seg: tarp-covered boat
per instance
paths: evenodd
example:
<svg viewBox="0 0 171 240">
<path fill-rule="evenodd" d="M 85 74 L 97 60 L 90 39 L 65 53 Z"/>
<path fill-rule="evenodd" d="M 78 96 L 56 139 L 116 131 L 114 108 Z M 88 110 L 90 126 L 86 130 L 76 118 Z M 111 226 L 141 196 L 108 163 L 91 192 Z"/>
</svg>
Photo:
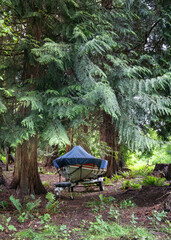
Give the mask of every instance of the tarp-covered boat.
<svg viewBox="0 0 171 240">
<path fill-rule="evenodd" d="M 80 146 L 75 146 L 71 151 L 58 158 L 53 161 L 53 163 L 56 168 L 66 180 L 65 182 L 60 182 L 55 184 L 56 188 L 56 192 L 58 196 L 59 194 L 59 187 L 62 191 L 64 187 L 70 187 L 72 192 L 74 186 L 78 184 L 79 182 L 88 183 L 95 183 L 100 186 L 100 190 L 103 190 L 103 179 L 102 175 L 106 172 L 108 162 L 107 161 L 107 160 L 100 159 L 93 156 L 88 153 Z"/>
</svg>

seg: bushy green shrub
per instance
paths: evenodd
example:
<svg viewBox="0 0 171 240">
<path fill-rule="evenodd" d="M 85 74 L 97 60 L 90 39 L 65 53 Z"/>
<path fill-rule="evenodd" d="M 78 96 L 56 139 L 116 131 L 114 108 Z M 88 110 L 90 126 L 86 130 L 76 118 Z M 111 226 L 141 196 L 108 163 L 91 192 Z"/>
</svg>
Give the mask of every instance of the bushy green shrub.
<svg viewBox="0 0 171 240">
<path fill-rule="evenodd" d="M 111 179 L 111 181 L 117 181 L 121 179 L 123 177 L 121 175 L 115 174 L 114 174 Z"/>
<path fill-rule="evenodd" d="M 127 180 L 123 182 L 122 185 L 122 189 L 126 189 L 131 188 L 140 189 L 141 187 L 141 183 L 140 182 L 136 183 L 130 180 Z"/>
<path fill-rule="evenodd" d="M 15 199 L 13 195 L 11 195 L 10 198 L 10 200 L 13 204 L 17 210 L 19 214 L 20 214 L 18 218 L 19 222 L 23 222 L 27 219 L 31 217 L 33 217 L 33 215 L 32 215 L 35 210 L 37 210 L 37 208 L 39 205 L 41 201 L 39 197 L 37 200 L 36 200 L 34 196 L 32 194 L 32 199 L 35 199 L 32 201 L 26 202 L 26 204 L 21 204 L 19 199 Z"/>
<path fill-rule="evenodd" d="M 142 184 L 144 186 L 149 186 L 147 185 L 156 186 L 163 186 L 166 179 L 164 178 L 160 178 L 152 176 L 147 176 L 147 177 L 143 179 Z"/>
<path fill-rule="evenodd" d="M 127 189 L 131 187 L 131 181 L 129 180 L 127 180 L 123 182 L 122 185 L 122 189 Z"/>
</svg>

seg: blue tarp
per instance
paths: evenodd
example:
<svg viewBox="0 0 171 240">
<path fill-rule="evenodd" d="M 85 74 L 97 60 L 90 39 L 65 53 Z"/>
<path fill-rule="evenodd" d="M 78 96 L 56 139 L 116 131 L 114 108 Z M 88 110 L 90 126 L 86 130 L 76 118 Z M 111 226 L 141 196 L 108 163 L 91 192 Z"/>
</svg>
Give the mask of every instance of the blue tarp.
<svg viewBox="0 0 171 240">
<path fill-rule="evenodd" d="M 81 164 L 85 164 L 92 163 L 96 165 L 99 169 L 102 169 L 107 168 L 108 161 L 106 160 L 96 158 L 88 153 L 80 146 L 75 146 L 72 150 L 58 158 L 53 161 L 54 166 L 58 169 L 59 168 L 70 165 Z"/>
</svg>

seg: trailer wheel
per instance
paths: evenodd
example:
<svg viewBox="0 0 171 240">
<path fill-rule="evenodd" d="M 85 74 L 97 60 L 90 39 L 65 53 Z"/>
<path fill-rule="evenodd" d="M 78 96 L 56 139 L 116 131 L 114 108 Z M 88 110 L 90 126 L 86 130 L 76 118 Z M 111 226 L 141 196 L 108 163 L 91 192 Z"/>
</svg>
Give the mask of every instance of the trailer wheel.
<svg viewBox="0 0 171 240">
<path fill-rule="evenodd" d="M 103 181 L 100 181 L 99 184 L 100 191 L 103 191 L 104 190 L 104 186 Z"/>
</svg>

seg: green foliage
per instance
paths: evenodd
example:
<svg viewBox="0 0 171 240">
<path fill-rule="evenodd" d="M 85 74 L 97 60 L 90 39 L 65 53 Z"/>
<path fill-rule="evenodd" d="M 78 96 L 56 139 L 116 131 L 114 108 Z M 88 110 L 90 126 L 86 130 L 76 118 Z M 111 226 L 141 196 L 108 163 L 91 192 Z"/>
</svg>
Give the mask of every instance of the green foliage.
<svg viewBox="0 0 171 240">
<path fill-rule="evenodd" d="M 141 189 L 141 183 L 133 183 L 132 182 L 131 187 L 137 189 Z"/>
<path fill-rule="evenodd" d="M 161 225 L 161 223 L 165 218 L 166 220 L 167 214 L 164 210 L 161 212 L 157 212 L 155 209 L 152 213 L 152 216 L 150 217 L 148 217 L 150 221 L 150 224 L 152 224 L 154 228 L 158 228 L 159 225 Z"/>
<path fill-rule="evenodd" d="M 3 0 L 1 6 L 3 14 L 0 18 L 1 49 L 0 66 L 0 74 L 2 78 L 0 82 L 0 124 L 1 130 L 0 145 L 8 145 L 17 146 L 37 133 L 42 145 L 48 144 L 52 146 L 59 144 L 69 144 L 72 139 L 67 136 L 67 131 L 74 129 L 82 138 L 86 138 L 78 128 L 85 123 L 87 119 L 92 118 L 90 133 L 97 132 L 100 124 L 93 115 L 100 116 L 103 110 L 112 116 L 112 122 L 119 135 L 119 144 L 124 142 L 131 150 L 140 149 L 144 151 L 149 150 L 158 144 L 157 139 L 151 137 L 149 128 L 153 128 L 159 131 L 170 121 L 171 110 L 170 89 L 170 33 L 168 26 L 170 26 L 170 7 L 166 5 L 165 1 L 157 1 L 156 5 L 153 1 L 112 1 L 109 8 L 96 0 L 91 2 L 80 0 L 76 1 L 72 0 L 59 1 L 53 0 L 32 2 L 8 1 Z M 100 144 L 95 137 L 86 144 L 89 149 L 97 155 L 103 144 Z M 14 90 L 12 95 L 5 96 L 5 91 Z M 73 144 L 79 143 L 80 137 Z M 109 154 L 110 150 L 105 150 Z"/>
<path fill-rule="evenodd" d="M 131 181 L 129 180 L 127 180 L 123 182 L 122 185 L 122 189 L 127 189 L 131 187 Z"/>
<path fill-rule="evenodd" d="M 152 176 L 148 176 L 144 178 L 142 182 L 142 185 L 145 186 L 151 185 L 152 186 L 163 186 L 166 179 L 164 178 L 160 178 Z"/>
<path fill-rule="evenodd" d="M 138 174 L 138 172 L 139 170 L 139 173 L 143 173 L 148 175 L 151 173 L 149 172 L 153 170 L 155 164 L 160 163 L 164 163 L 169 164 L 171 161 L 171 156 L 170 154 L 171 148 L 169 141 L 168 143 L 160 146 L 153 149 L 149 152 L 145 153 L 140 152 L 130 153 L 128 157 L 126 162 L 130 169 L 131 167 L 132 171 Z"/>
<path fill-rule="evenodd" d="M 110 186 L 112 183 L 110 179 L 106 177 L 104 177 L 104 184 L 108 186 Z"/>
<path fill-rule="evenodd" d="M 90 227 L 85 232 L 85 226 L 83 226 L 82 232 L 84 233 L 84 237 L 81 239 L 91 239 L 89 240 L 98 239 L 103 239 L 112 238 L 117 239 L 121 238 L 126 239 L 134 239 L 134 238 L 150 240 L 154 240 L 155 238 L 153 234 L 143 228 L 139 227 L 137 228 L 125 225 L 126 226 L 122 226 L 116 223 L 110 222 L 106 222 L 103 220 L 101 215 L 97 216 L 96 217 L 96 221 L 94 222 L 90 222 Z"/>
<path fill-rule="evenodd" d="M 31 217 L 33 217 L 33 213 L 39 205 L 41 201 L 39 197 L 37 200 L 30 202 L 26 202 L 26 204 L 24 205 L 21 204 L 19 200 L 20 199 L 15 199 L 13 195 L 11 195 L 10 198 L 10 200 L 18 211 L 19 212 L 19 216 L 18 218 L 19 222 L 23 222 L 27 219 Z"/>
<path fill-rule="evenodd" d="M 50 213 L 55 213 L 59 211 L 59 204 L 60 204 L 58 200 L 56 200 L 55 194 L 54 194 L 50 192 L 49 191 L 46 195 L 46 198 L 48 201 L 45 207 L 45 210 Z"/>
<path fill-rule="evenodd" d="M 102 193 L 101 195 L 100 193 L 99 198 L 101 202 L 101 203 L 106 204 L 110 204 L 108 203 L 115 202 L 116 201 L 114 197 L 110 196 L 108 197 L 104 197 Z"/>
<path fill-rule="evenodd" d="M 111 181 L 117 181 L 121 179 L 123 177 L 121 175 L 115 174 L 114 174 L 111 179 Z"/>
<path fill-rule="evenodd" d="M 11 195 L 10 198 L 10 200 L 21 215 L 22 211 L 23 208 L 21 204 L 19 199 L 15 199 L 13 195 Z"/>
<path fill-rule="evenodd" d="M 2 200 L 4 201 L 0 201 L 0 208 L 3 208 L 4 209 L 8 207 L 8 204 L 6 200 Z"/>
<path fill-rule="evenodd" d="M 116 200 L 114 197 L 110 196 L 108 197 L 104 197 L 103 194 L 100 194 L 99 196 L 99 200 L 88 201 L 86 205 L 86 207 L 88 207 L 92 208 L 92 210 L 96 213 L 100 211 L 103 211 L 105 208 L 105 206 L 110 204 L 117 201 Z"/>
<path fill-rule="evenodd" d="M 167 234 L 171 234 L 171 222 L 168 220 L 165 221 L 166 224 L 163 225 L 161 231 L 167 233 Z"/>
<path fill-rule="evenodd" d="M 141 182 L 137 182 L 137 183 L 133 181 L 129 180 L 125 180 L 127 181 L 122 182 L 122 189 L 126 189 L 131 188 L 140 189 L 141 187 Z"/>
<path fill-rule="evenodd" d="M 17 230 L 14 225 L 12 225 L 10 224 L 11 218 L 12 217 L 10 217 L 3 219 L 2 217 L 3 223 L 4 224 L 0 224 L 0 231 L 17 231 Z"/>
<path fill-rule="evenodd" d="M 120 202 L 120 207 L 123 208 L 134 207 L 137 205 L 135 203 L 130 200 L 122 200 L 124 201 Z"/>
<path fill-rule="evenodd" d="M 131 216 L 132 220 L 131 221 L 131 225 L 132 223 L 133 227 L 137 227 L 136 226 L 137 221 L 135 221 L 139 219 L 136 217 L 135 218 L 134 212 Z"/>
<path fill-rule="evenodd" d="M 110 218 L 113 218 L 113 216 L 116 220 L 118 225 L 119 225 L 119 220 L 121 213 L 120 215 L 119 209 L 116 208 L 112 205 L 111 205 L 109 210 L 109 214 Z"/>
<path fill-rule="evenodd" d="M 57 226 L 55 225 L 50 224 L 46 224 L 43 229 L 39 230 L 41 231 L 36 231 L 30 228 L 17 233 L 16 235 L 18 240 L 28 238 L 31 240 L 37 240 L 35 239 L 44 240 L 45 238 L 56 239 L 62 239 L 66 240 L 70 238 L 70 231 L 68 230 L 67 229 L 66 225 Z"/>
<path fill-rule="evenodd" d="M 133 177 L 133 175 L 132 171 L 122 171 L 124 172 L 120 171 L 119 170 L 119 174 L 124 178 L 129 179 Z"/>
<path fill-rule="evenodd" d="M 41 221 L 41 225 L 42 224 L 48 223 L 51 219 L 51 216 L 47 213 L 42 216 L 38 216 L 38 217 Z"/>
</svg>

